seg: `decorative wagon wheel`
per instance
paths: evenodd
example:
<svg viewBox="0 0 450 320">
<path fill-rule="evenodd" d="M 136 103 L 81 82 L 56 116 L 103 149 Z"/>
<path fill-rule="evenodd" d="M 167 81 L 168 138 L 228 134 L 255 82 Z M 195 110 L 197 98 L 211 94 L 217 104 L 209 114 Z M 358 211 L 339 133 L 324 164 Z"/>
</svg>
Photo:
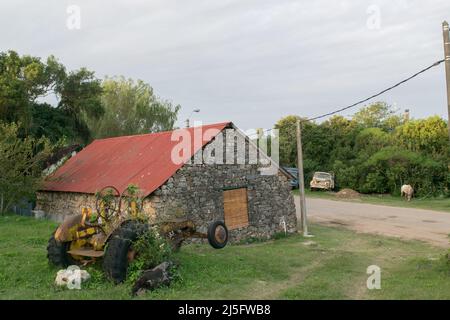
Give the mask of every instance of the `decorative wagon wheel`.
<svg viewBox="0 0 450 320">
<path fill-rule="evenodd" d="M 100 191 L 96 193 L 96 209 L 101 218 L 105 220 L 105 221 L 109 221 L 112 217 L 120 213 L 121 207 L 121 197 L 120 193 L 116 187 L 109 186 L 104 188 Z"/>
</svg>

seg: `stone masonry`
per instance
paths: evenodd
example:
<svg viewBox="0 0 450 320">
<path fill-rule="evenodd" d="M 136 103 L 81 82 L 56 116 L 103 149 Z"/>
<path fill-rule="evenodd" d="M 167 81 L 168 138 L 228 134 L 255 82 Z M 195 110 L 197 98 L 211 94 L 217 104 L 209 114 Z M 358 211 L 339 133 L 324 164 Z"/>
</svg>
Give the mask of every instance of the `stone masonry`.
<svg viewBox="0 0 450 320">
<path fill-rule="evenodd" d="M 173 218 L 185 218 L 193 220 L 199 232 L 206 232 L 208 226 L 212 221 L 224 219 L 224 201 L 223 196 L 224 190 L 243 188 L 247 188 L 249 227 L 231 230 L 230 235 L 231 242 L 237 242 L 246 238 L 268 238 L 278 232 L 294 233 L 297 229 L 296 211 L 290 185 L 287 176 L 280 171 L 272 175 L 262 175 L 260 169 L 265 166 L 258 164 L 248 164 L 248 156 L 244 164 L 186 164 L 180 169 L 161 186 L 145 199 L 144 210 L 153 221 L 162 221 Z M 37 193 L 37 210 L 41 210 L 51 215 L 52 217 L 80 213 L 82 207 L 87 207 L 95 208 L 95 196 L 88 194 L 61 192 L 46 192 L 42 191 Z M 247 150 L 252 147 L 247 141 L 246 146 Z"/>
</svg>

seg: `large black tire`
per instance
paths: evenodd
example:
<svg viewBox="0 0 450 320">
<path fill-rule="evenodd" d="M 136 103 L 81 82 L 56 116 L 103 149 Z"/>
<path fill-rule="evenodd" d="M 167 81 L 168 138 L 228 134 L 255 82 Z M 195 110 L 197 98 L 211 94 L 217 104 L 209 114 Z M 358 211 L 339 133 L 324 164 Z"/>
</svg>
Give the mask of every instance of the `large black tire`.
<svg viewBox="0 0 450 320">
<path fill-rule="evenodd" d="M 53 233 L 48 242 L 47 251 L 47 257 L 50 263 L 54 265 L 59 266 L 66 268 L 70 265 L 74 265 L 78 262 L 72 258 L 67 252 L 69 250 L 70 242 L 60 242 L 56 240 Z"/>
<path fill-rule="evenodd" d="M 211 246 L 216 249 L 221 249 L 225 247 L 228 241 L 228 230 L 224 222 L 222 221 L 216 221 L 212 223 L 211 223 L 208 228 L 207 235 L 208 241 Z M 216 231 L 220 231 L 220 234 L 217 234 Z"/>
<path fill-rule="evenodd" d="M 128 264 L 128 253 L 135 241 L 148 230 L 148 225 L 137 221 L 128 221 L 123 224 L 113 232 L 107 244 L 103 260 L 103 269 L 108 278 L 117 284 L 122 282 L 126 279 Z"/>
</svg>

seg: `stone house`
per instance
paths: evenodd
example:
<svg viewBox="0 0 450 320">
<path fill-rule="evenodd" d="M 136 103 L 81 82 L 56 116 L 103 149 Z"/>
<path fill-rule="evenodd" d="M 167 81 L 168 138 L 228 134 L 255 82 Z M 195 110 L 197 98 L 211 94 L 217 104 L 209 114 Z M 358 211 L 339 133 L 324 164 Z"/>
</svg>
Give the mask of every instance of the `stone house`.
<svg viewBox="0 0 450 320">
<path fill-rule="evenodd" d="M 95 193 L 106 186 L 115 186 L 121 193 L 131 184 L 137 185 L 145 198 L 144 209 L 152 221 L 183 217 L 193 220 L 200 232 L 205 232 L 209 223 L 215 220 L 224 220 L 230 232 L 230 240 L 235 242 L 248 237 L 267 238 L 278 232 L 296 233 L 297 228 L 296 211 L 289 181 L 292 177 L 288 173 L 281 169 L 244 134 L 231 123 L 216 124 L 165 132 L 96 140 L 70 159 L 46 179 L 41 189 L 37 194 L 37 209 L 59 220 L 66 215 L 79 213 L 81 207 L 95 207 Z"/>
</svg>

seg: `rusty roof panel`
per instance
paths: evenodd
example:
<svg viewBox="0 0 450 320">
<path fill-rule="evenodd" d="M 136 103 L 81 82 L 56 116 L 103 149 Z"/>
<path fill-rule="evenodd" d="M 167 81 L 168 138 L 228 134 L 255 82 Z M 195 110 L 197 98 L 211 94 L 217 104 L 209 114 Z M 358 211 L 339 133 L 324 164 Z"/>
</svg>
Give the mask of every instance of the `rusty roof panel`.
<svg viewBox="0 0 450 320">
<path fill-rule="evenodd" d="M 122 193 L 129 184 L 135 184 L 142 190 L 145 195 L 149 195 L 168 180 L 172 175 L 188 161 L 190 157 L 183 158 L 183 163 L 175 164 L 171 159 L 172 148 L 180 142 L 171 140 L 172 131 L 157 133 L 119 137 L 96 140 L 70 159 L 53 174 L 46 179 L 41 190 L 50 191 L 88 193 L 92 194 L 107 186 L 114 186 Z M 194 147 L 194 129 L 201 129 L 203 133 L 210 128 L 220 131 L 229 126 L 231 122 L 226 122 L 194 128 L 188 128 L 191 139 L 192 155 L 213 139 L 202 139 L 202 144 Z"/>
</svg>

